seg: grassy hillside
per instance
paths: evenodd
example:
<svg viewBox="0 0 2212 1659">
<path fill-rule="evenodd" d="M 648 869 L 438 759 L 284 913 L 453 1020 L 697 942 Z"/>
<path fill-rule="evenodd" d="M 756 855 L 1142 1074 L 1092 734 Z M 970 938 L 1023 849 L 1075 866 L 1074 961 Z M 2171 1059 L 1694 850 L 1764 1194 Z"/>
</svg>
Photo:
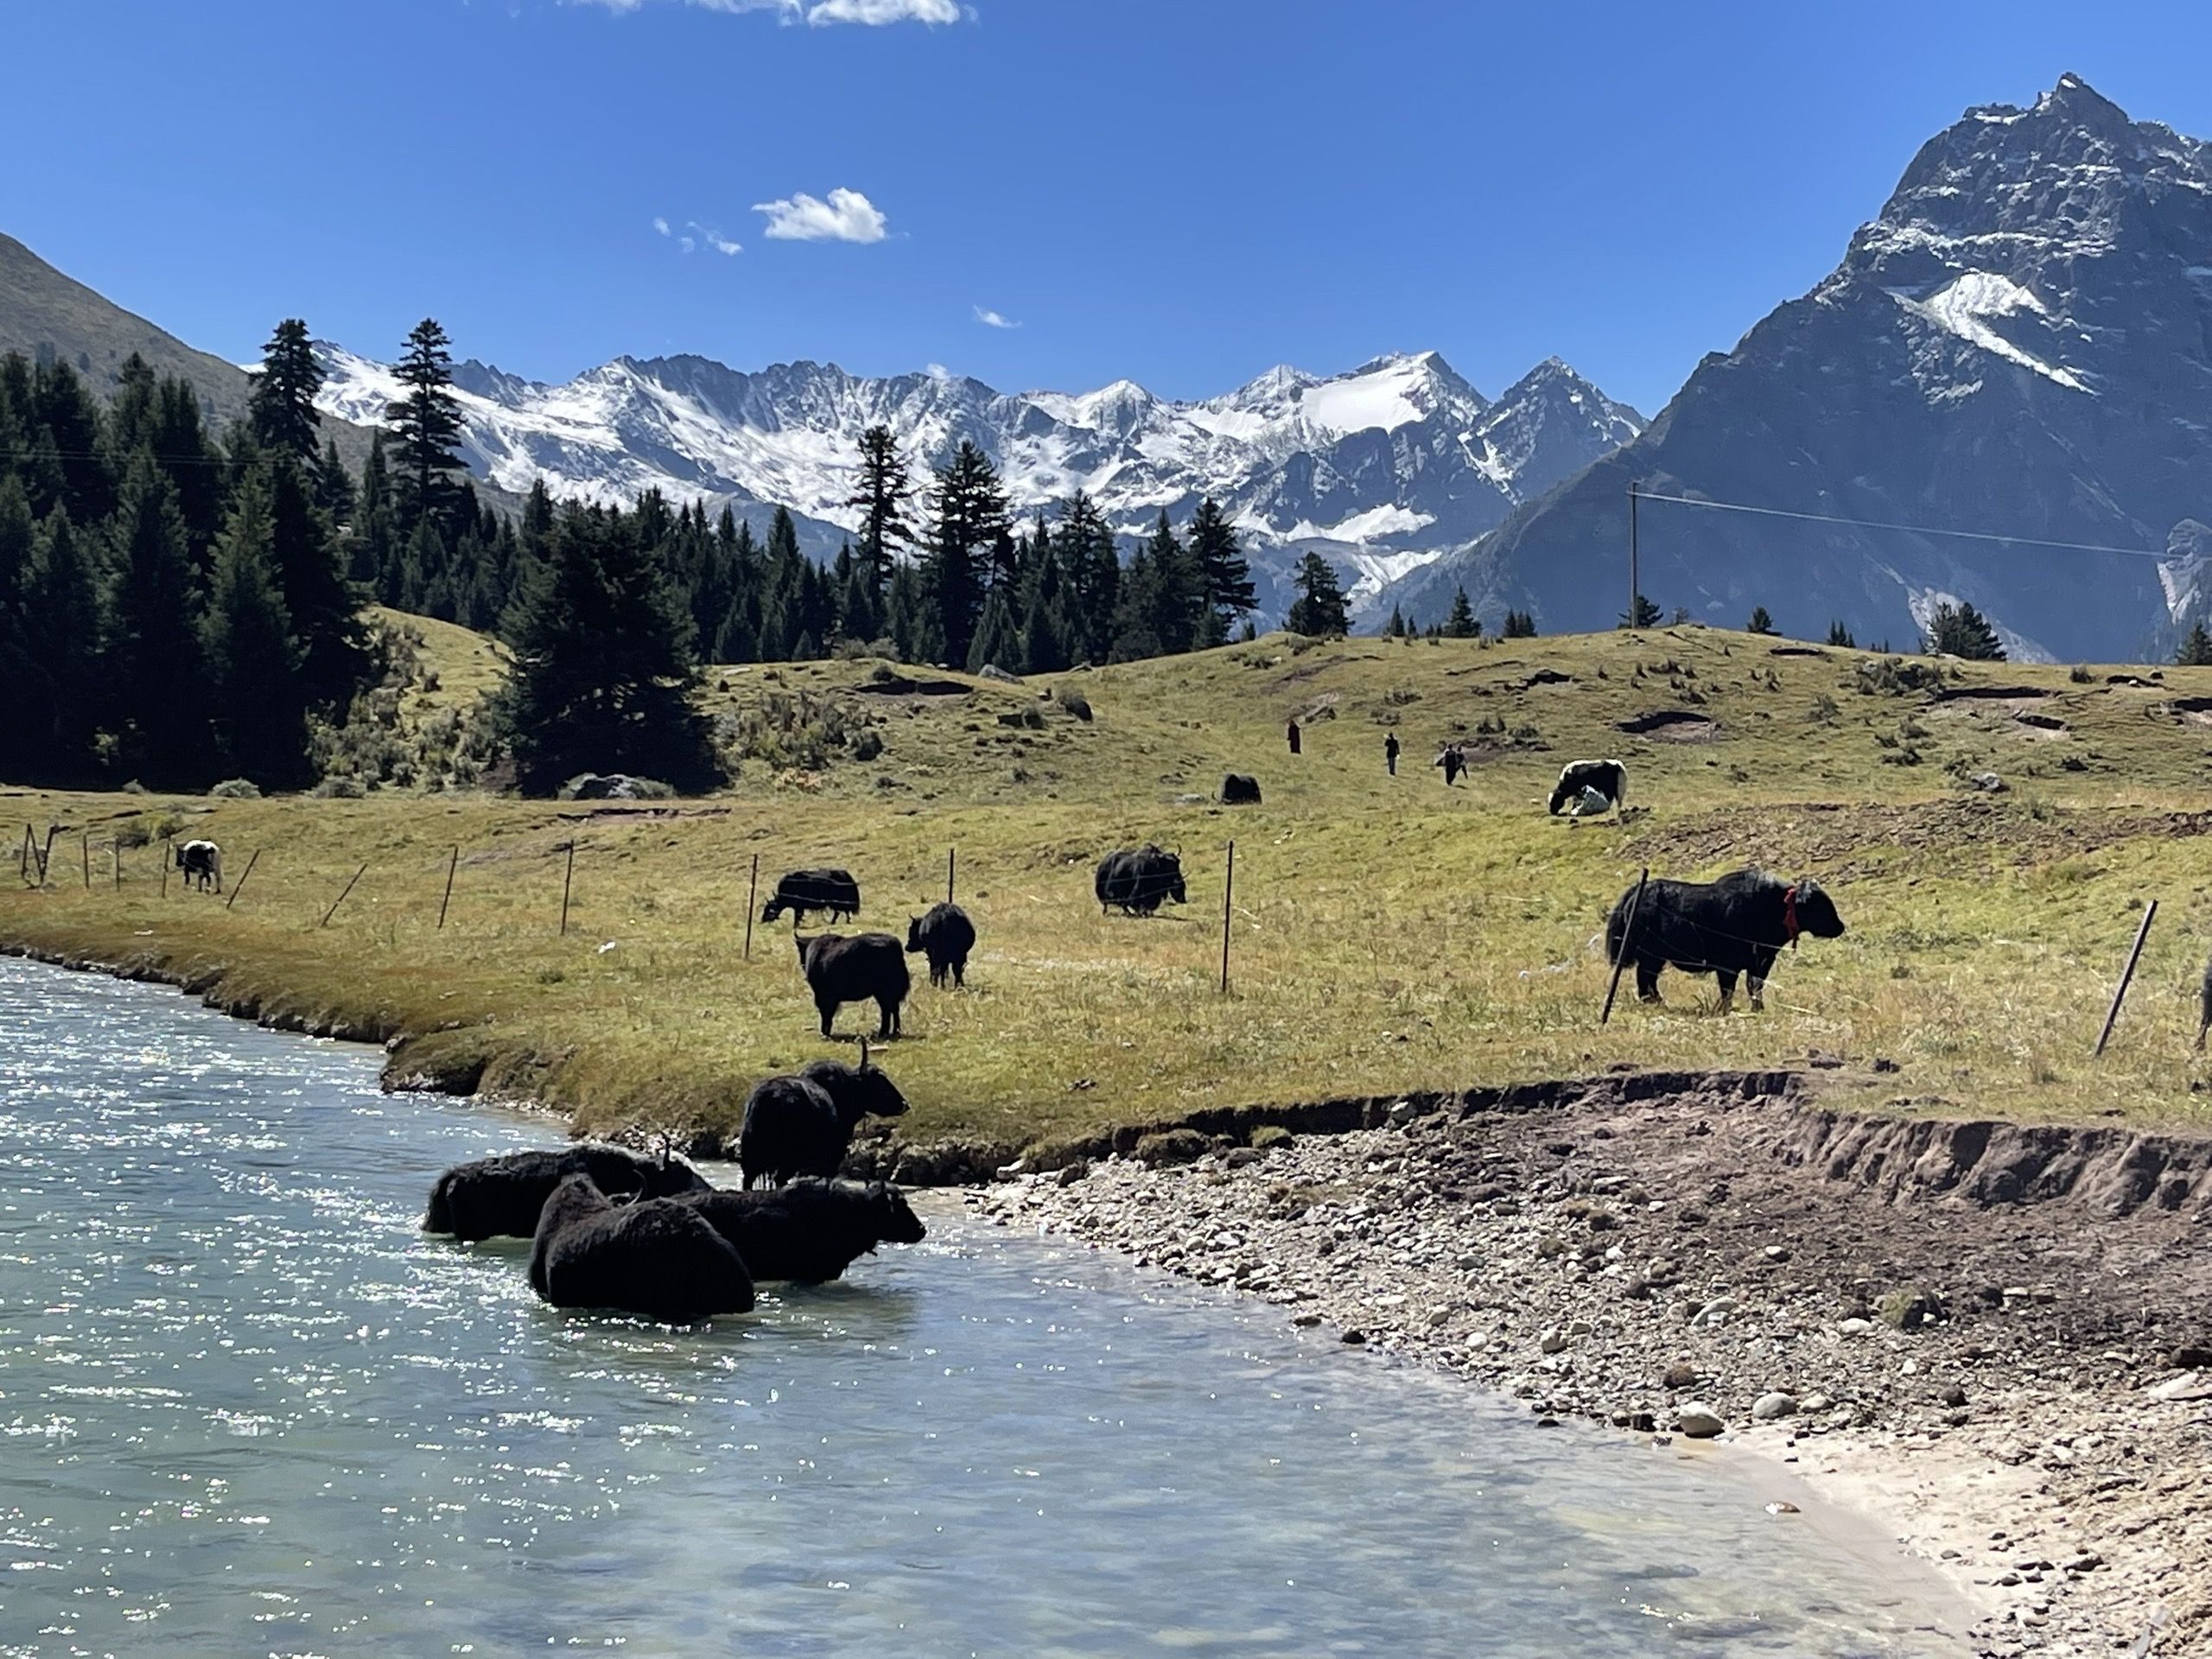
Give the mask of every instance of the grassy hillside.
<svg viewBox="0 0 2212 1659">
<path fill-rule="evenodd" d="M 588 806 L 379 789 L 358 800 L 191 801 L 0 792 L 12 819 L 81 826 L 94 850 L 89 893 L 76 840 L 61 840 L 48 887 L 0 899 L 0 938 L 193 974 L 226 969 L 226 994 L 407 1033 L 400 1066 L 486 1068 L 487 1083 L 560 1102 L 588 1125 L 728 1126 L 753 1079 L 823 1053 L 785 923 L 744 942 L 748 871 L 843 863 L 861 880 L 864 926 L 893 930 L 944 893 L 948 848 L 982 939 L 965 995 L 918 989 L 888 1064 L 917 1103 L 909 1134 L 974 1133 L 1018 1144 L 1236 1104 L 1550 1076 L 1619 1065 L 1758 1065 L 1841 1056 L 1869 1102 L 2038 1116 L 2199 1121 L 2207 1065 L 2190 1051 L 2195 983 L 2212 921 L 2212 671 L 2095 671 L 1925 663 L 1690 628 L 1503 644 L 1263 641 L 1199 655 L 1006 685 L 862 662 L 714 671 L 708 696 L 738 776 L 718 799 Z M 1664 1008 L 1626 1004 L 1601 1031 L 1603 912 L 1637 872 L 1707 876 L 1751 861 L 1829 885 L 1851 931 L 1783 959 L 1764 1014 L 1717 1018 L 1712 982 L 1668 976 Z M 1151 921 L 1099 916 L 1090 879 L 1102 852 L 1147 839 L 1183 850 L 1192 902 Z M 233 878 L 257 849 L 261 859 L 237 905 L 158 888 L 151 854 L 125 849 L 119 893 L 105 849 L 172 830 L 220 840 Z M 1573 827 L 1542 807 L 1561 761 L 1611 753 L 1630 766 L 1635 816 Z M 426 628 L 429 709 L 467 698 L 497 673 L 489 645 L 459 629 Z M 2088 1052 L 2145 899 L 2162 906 L 2120 1033 L 2101 1061 Z M 1226 842 L 1236 840 L 1231 995 L 1218 994 Z M 1474 747 L 1470 784 L 1447 791 L 1427 761 L 1446 739 Z M 1210 801 L 1226 769 L 1255 773 L 1267 803 L 1230 810 Z M 556 932 L 569 842 L 576 847 L 569 933 Z M 461 849 L 448 925 L 435 925 L 453 849 Z M 369 870 L 326 929 L 317 921 L 362 861 Z M 1399 777 L 1383 772 L 1385 728 L 1406 745 Z M 1304 722 L 1305 753 L 1287 754 L 1282 726 Z M 2007 786 L 1990 794 L 1962 782 L 1987 771 Z"/>
</svg>

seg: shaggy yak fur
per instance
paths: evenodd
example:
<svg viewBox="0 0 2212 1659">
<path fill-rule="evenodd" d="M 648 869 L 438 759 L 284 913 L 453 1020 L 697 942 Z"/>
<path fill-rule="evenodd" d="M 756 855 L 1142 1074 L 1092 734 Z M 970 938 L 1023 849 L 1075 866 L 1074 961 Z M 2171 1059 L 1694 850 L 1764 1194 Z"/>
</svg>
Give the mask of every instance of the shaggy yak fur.
<svg viewBox="0 0 2212 1659">
<path fill-rule="evenodd" d="M 755 1301 L 753 1281 L 741 1257 L 696 1208 L 679 1200 L 659 1198 L 614 1205 L 584 1174 L 566 1177 L 546 1201 L 536 1230 L 529 1271 L 530 1282 L 540 1297 L 555 1306 L 614 1310 L 671 1324 L 690 1324 L 719 1314 L 750 1311 Z"/>
<path fill-rule="evenodd" d="M 695 1207 L 744 1260 L 755 1279 L 820 1282 L 839 1278 L 853 1261 L 884 1243 L 913 1243 L 925 1236 L 925 1229 L 900 1191 L 881 1181 L 870 1184 L 804 1179 L 770 1192 L 714 1191 L 687 1195 L 675 1202 Z"/>
<path fill-rule="evenodd" d="M 556 1185 L 569 1174 L 584 1174 L 604 1193 L 660 1198 L 709 1185 L 690 1165 L 679 1159 L 659 1163 L 614 1146 L 587 1143 L 561 1148 L 512 1153 L 456 1166 L 445 1171 L 434 1185 L 423 1224 L 425 1230 L 472 1242 L 496 1236 L 531 1236 L 537 1229 L 540 1210 Z"/>
<path fill-rule="evenodd" d="M 964 968 L 977 938 L 972 922 L 961 906 L 950 902 L 934 906 L 921 918 L 911 918 L 906 952 L 925 954 L 930 964 L 930 982 L 942 988 L 949 973 L 955 986 L 964 986 Z"/>
<path fill-rule="evenodd" d="M 1751 1007 L 1763 1009 L 1763 990 L 1778 954 L 1803 933 L 1825 939 L 1840 937 L 1846 928 L 1830 897 L 1809 878 L 1789 883 L 1755 868 L 1729 874 L 1708 885 L 1660 879 L 1649 881 L 1636 912 L 1626 952 L 1635 964 L 1637 995 L 1644 1001 L 1658 1001 L 1657 976 L 1669 965 L 1688 973 L 1713 973 L 1719 984 L 1721 1012 L 1727 1013 L 1739 975 L 1746 977 Z M 1608 918 L 1605 935 L 1608 963 L 1621 963 L 1634 887 L 1624 892 Z"/>
<path fill-rule="evenodd" d="M 755 1086 L 747 1098 L 736 1150 L 747 1186 L 779 1184 L 800 1176 L 833 1177 L 839 1173 L 860 1119 L 866 1116 L 898 1116 L 907 1110 L 907 1102 L 882 1069 L 868 1063 L 864 1052 L 859 1066 L 828 1060 L 810 1062 L 797 1074 L 767 1078 Z"/>
</svg>

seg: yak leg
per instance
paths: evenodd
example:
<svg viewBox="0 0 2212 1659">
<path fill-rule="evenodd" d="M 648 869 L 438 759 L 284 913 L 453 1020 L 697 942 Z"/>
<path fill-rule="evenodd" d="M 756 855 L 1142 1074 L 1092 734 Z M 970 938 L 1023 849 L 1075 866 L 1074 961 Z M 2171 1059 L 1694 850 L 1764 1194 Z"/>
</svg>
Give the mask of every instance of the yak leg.
<svg viewBox="0 0 2212 1659">
<path fill-rule="evenodd" d="M 955 958 L 951 966 L 955 988 L 964 988 L 964 957 Z"/>
<path fill-rule="evenodd" d="M 1764 984 L 1770 975 L 1775 961 L 1775 953 L 1761 950 L 1753 952 L 1751 964 L 1747 974 L 1747 988 L 1751 1008 L 1755 1012 L 1763 1012 L 1764 1007 L 1763 995 Z"/>
<path fill-rule="evenodd" d="M 840 1004 L 833 1001 L 817 999 L 817 1004 L 820 1020 L 821 1034 L 825 1039 L 831 1038 L 833 1021 Z"/>
<path fill-rule="evenodd" d="M 1716 969 L 1716 978 L 1719 991 L 1719 1012 L 1725 1016 L 1730 1010 L 1738 976 L 1735 970 Z"/>
<path fill-rule="evenodd" d="M 1661 1001 L 1657 982 L 1662 964 L 1647 958 L 1638 958 L 1636 963 L 1637 994 L 1640 1001 L 1656 1003 Z"/>
<path fill-rule="evenodd" d="M 899 1034 L 900 1006 L 897 999 L 878 998 L 880 1014 L 879 1038 L 888 1039 Z"/>
</svg>

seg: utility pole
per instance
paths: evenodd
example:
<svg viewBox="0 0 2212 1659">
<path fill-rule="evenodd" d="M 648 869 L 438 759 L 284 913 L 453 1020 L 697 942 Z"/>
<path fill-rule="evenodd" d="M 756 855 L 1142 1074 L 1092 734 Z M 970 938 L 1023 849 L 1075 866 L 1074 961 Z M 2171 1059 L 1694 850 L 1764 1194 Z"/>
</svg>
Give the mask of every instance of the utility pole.
<svg viewBox="0 0 2212 1659">
<path fill-rule="evenodd" d="M 1631 477 L 1628 484 L 1630 533 L 1629 556 L 1630 601 L 1627 614 L 1628 626 L 1632 629 L 1637 626 L 1639 618 L 1641 595 L 1638 567 L 1638 492 L 1637 480 Z"/>
</svg>

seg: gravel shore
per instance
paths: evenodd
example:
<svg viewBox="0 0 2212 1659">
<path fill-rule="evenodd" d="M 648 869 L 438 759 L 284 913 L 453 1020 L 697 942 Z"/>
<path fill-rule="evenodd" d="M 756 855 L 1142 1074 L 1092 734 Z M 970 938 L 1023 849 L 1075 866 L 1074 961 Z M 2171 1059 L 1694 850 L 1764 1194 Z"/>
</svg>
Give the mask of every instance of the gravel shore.
<svg viewBox="0 0 2212 1659">
<path fill-rule="evenodd" d="M 1976 1616 L 1968 1640 L 1986 1656 L 2212 1653 L 2212 1145 L 2167 1137 L 1865 1117 L 1822 1109 L 1793 1082 L 1719 1077 L 1690 1091 L 1643 1097 L 1627 1079 L 1595 1079 L 1566 1101 L 1550 1090 L 1538 1109 L 1408 1102 L 1392 1128 L 1230 1147 L 1181 1131 L 1128 1156 L 1007 1178 L 968 1197 L 982 1215 L 1121 1249 L 1146 1263 L 1281 1304 L 1286 1318 L 1523 1398 L 1535 1423 L 1586 1415 L 1639 1437 L 1720 1438 L 1777 1460 L 1821 1498 L 1859 1510 L 1956 1589 Z"/>
</svg>

